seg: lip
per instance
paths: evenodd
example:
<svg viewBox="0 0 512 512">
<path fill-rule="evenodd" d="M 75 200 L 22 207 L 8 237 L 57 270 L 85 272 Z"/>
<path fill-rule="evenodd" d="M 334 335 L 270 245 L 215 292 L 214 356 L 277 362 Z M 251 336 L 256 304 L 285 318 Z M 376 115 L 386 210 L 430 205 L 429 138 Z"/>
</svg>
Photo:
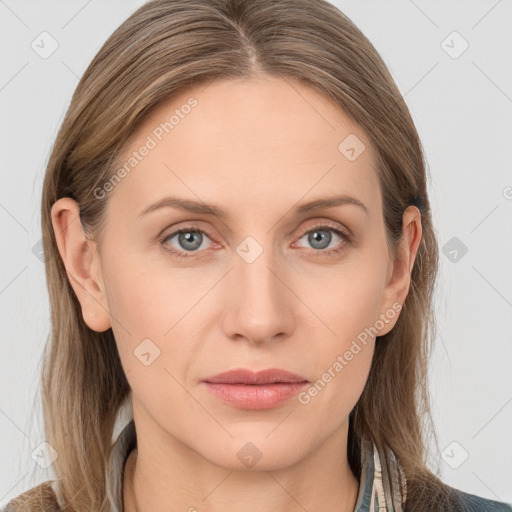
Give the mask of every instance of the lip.
<svg viewBox="0 0 512 512">
<path fill-rule="evenodd" d="M 258 410 L 275 408 L 299 393 L 309 381 L 299 375 L 283 370 L 273 368 L 256 372 L 246 369 L 236 369 L 207 378 L 202 381 L 211 393 L 232 407 L 243 409 Z"/>
<path fill-rule="evenodd" d="M 218 384 L 235 384 L 256 385 L 282 383 L 290 383 L 309 382 L 303 377 L 285 370 L 274 368 L 259 371 L 255 372 L 249 369 L 245 369 L 241 368 L 228 371 L 203 379 L 203 382 Z"/>
</svg>

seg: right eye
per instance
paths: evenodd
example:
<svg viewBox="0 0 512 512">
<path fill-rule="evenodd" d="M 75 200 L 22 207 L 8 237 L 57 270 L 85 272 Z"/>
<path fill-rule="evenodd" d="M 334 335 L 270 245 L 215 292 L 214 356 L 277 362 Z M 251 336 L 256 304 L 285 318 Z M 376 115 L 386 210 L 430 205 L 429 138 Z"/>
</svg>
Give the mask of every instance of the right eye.
<svg viewBox="0 0 512 512">
<path fill-rule="evenodd" d="M 208 234 L 203 230 L 193 226 L 189 226 L 187 227 L 180 228 L 167 234 L 162 238 L 161 243 L 165 250 L 180 258 L 185 258 L 193 256 L 195 255 L 186 253 L 191 253 L 198 252 L 203 245 L 205 238 L 209 238 Z M 176 242 L 179 246 L 166 243 L 176 237 Z"/>
</svg>

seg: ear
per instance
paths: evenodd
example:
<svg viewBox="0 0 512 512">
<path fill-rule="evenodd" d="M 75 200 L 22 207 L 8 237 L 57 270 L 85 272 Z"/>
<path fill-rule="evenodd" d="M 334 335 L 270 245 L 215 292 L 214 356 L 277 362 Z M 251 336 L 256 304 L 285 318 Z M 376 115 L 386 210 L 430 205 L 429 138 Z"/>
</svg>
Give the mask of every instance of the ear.
<svg viewBox="0 0 512 512">
<path fill-rule="evenodd" d="M 382 329 L 379 329 L 377 336 L 382 336 L 391 331 L 397 321 L 402 307 L 409 292 L 412 270 L 422 236 L 421 214 L 418 208 L 411 205 L 404 212 L 402 222 L 402 238 L 398 247 L 397 256 L 395 261 L 391 261 L 388 267 L 387 283 L 383 293 L 380 319 L 385 321 Z M 391 311 L 394 311 L 391 317 Z"/>
<path fill-rule="evenodd" d="M 59 252 L 64 264 L 71 285 L 81 305 L 83 318 L 88 327 L 97 332 L 102 332 L 111 327 L 110 314 L 108 310 L 101 269 L 99 254 L 95 243 L 86 239 L 79 216 L 79 204 L 69 197 L 59 199 L 53 205 L 51 211 L 51 218 Z"/>
</svg>

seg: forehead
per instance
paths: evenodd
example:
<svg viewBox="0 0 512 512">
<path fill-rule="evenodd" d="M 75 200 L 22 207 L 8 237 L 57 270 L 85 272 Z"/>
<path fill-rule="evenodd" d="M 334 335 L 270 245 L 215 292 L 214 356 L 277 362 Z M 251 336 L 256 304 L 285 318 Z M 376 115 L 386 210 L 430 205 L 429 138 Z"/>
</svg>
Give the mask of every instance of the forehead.
<svg viewBox="0 0 512 512">
<path fill-rule="evenodd" d="M 270 210 L 275 203 L 285 206 L 333 192 L 355 195 L 364 203 L 380 201 L 380 193 L 376 174 L 374 152 L 366 135 L 331 99 L 311 87 L 295 80 L 267 76 L 248 79 L 224 80 L 192 88 L 159 105 L 129 139 L 118 158 L 116 169 L 124 166 L 126 172 L 109 198 L 114 207 L 122 207 L 126 215 L 136 215 L 150 203 L 168 194 L 220 204 L 229 204 L 236 210 L 263 205 Z"/>
</svg>

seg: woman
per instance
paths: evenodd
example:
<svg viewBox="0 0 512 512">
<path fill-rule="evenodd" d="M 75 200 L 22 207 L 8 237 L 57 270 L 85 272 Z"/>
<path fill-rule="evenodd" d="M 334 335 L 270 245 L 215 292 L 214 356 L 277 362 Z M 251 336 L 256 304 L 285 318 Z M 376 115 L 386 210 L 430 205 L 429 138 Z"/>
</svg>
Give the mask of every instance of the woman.
<svg viewBox="0 0 512 512">
<path fill-rule="evenodd" d="M 420 142 L 408 109 L 377 51 L 349 19 L 324 0 L 156 0 L 143 5 L 114 32 L 93 60 L 78 85 L 50 156 L 43 189 L 42 226 L 53 330 L 42 377 L 46 439 L 58 455 L 53 464 L 56 477 L 12 500 L 5 510 L 146 511 L 308 510 L 355 511 L 512 510 L 512 506 L 451 489 L 427 468 L 422 424 L 430 420 L 426 371 L 433 328 L 432 301 L 438 258 Z"/>
</svg>

